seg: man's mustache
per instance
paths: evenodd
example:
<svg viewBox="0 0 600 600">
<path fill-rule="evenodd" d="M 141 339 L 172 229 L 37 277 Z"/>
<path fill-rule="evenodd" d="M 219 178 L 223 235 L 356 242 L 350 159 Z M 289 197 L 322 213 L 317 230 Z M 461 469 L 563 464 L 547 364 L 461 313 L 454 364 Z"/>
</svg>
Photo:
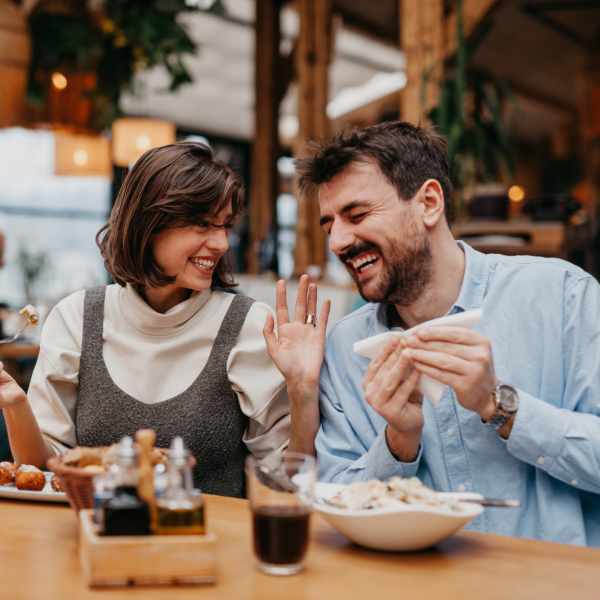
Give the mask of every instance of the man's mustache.
<svg viewBox="0 0 600 600">
<path fill-rule="evenodd" d="M 339 255 L 340 260 L 345 263 L 346 262 L 365 252 L 372 250 L 378 252 L 377 247 L 371 244 L 361 243 L 353 246 L 344 253 Z"/>
</svg>

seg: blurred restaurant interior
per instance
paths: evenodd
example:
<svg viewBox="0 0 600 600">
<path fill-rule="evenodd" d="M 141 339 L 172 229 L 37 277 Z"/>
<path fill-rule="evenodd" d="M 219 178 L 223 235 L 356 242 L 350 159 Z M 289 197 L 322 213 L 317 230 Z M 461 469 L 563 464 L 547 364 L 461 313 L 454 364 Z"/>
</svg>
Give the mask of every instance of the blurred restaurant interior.
<svg viewBox="0 0 600 600">
<path fill-rule="evenodd" d="M 242 176 L 246 192 L 246 208 L 229 235 L 231 257 L 241 292 L 275 307 L 275 280 L 287 279 L 290 303 L 302 273 L 319 283 L 319 297 L 333 300 L 329 326 L 364 303 L 349 273 L 329 249 L 319 219 L 319 205 L 299 195 L 294 159 L 305 155 L 310 142 L 353 127 L 394 120 L 431 125 L 447 138 L 454 193 L 448 200 L 452 233 L 481 252 L 564 258 L 600 278 L 600 1 L 591 0 L 0 0 L 0 338 L 9 338 L 19 330 L 19 309 L 29 303 L 38 308 L 42 320 L 57 302 L 74 291 L 110 282 L 94 237 L 107 218 L 127 170 L 148 149 L 187 139 L 209 144 L 216 156 Z M 0 362 L 26 390 L 38 355 L 41 326 L 0 347 Z M 6 433 L 0 429 L 0 461 L 9 454 Z"/>
<path fill-rule="evenodd" d="M 13 333 L 15 309 L 29 302 L 46 311 L 71 291 L 108 281 L 93 237 L 105 219 L 127 168 L 146 149 L 179 140 L 194 139 L 209 142 L 217 156 L 241 174 L 247 189 L 247 210 L 230 237 L 232 259 L 243 291 L 272 305 L 275 277 L 291 279 L 307 271 L 334 301 L 333 322 L 361 302 L 345 269 L 328 253 L 316 206 L 300 200 L 296 192 L 293 161 L 310 142 L 346 128 L 395 119 L 432 124 L 450 140 L 450 162 L 455 188 L 451 204 L 454 234 L 484 251 L 562 257 L 596 274 L 600 269 L 598 211 L 600 200 L 600 99 L 599 8 L 597 2 L 542 2 L 537 0 L 321 1 L 194 0 L 141 2 L 58 0 L 1 0 L 0 5 L 0 227 L 3 237 L 3 267 L 0 271 L 3 334 Z M 0 348 L 0 358 L 25 386 L 37 351 L 35 332 L 28 342 Z"/>
<path fill-rule="evenodd" d="M 345 269 L 327 250 L 316 207 L 297 198 L 293 162 L 311 139 L 323 138 L 342 129 L 395 119 L 434 124 L 451 142 L 451 168 L 456 190 L 451 201 L 454 234 L 484 251 L 562 257 L 597 275 L 600 270 L 597 221 L 600 198 L 600 99 L 599 8 L 597 2 L 550 2 L 515 0 L 414 1 L 302 0 L 291 1 L 213 0 L 139 2 L 59 0 L 1 0 L 0 5 L 0 227 L 4 240 L 0 287 L 3 333 L 11 334 L 16 308 L 30 302 L 46 311 L 72 291 L 108 280 L 93 238 L 105 219 L 127 168 L 144 150 L 178 140 L 195 139 L 207 141 L 219 157 L 242 175 L 247 189 L 247 210 L 230 237 L 232 259 L 244 293 L 273 305 L 272 283 L 276 277 L 291 278 L 305 272 L 320 280 L 326 296 L 333 298 L 333 322 L 361 302 Z M 26 344 L 0 347 L 0 358 L 25 386 L 37 351 L 35 336 Z"/>
</svg>

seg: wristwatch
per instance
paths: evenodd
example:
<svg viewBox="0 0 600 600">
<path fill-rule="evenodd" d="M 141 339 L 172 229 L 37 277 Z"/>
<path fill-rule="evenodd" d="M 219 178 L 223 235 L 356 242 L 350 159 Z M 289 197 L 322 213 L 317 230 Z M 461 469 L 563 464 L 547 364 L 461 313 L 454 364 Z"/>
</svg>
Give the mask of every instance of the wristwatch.
<svg viewBox="0 0 600 600">
<path fill-rule="evenodd" d="M 497 432 L 505 425 L 507 421 L 517 413 L 519 405 L 519 398 L 517 390 L 513 387 L 504 383 L 498 383 L 492 393 L 492 395 L 495 405 L 495 412 L 489 420 L 483 422 L 494 428 Z"/>
</svg>

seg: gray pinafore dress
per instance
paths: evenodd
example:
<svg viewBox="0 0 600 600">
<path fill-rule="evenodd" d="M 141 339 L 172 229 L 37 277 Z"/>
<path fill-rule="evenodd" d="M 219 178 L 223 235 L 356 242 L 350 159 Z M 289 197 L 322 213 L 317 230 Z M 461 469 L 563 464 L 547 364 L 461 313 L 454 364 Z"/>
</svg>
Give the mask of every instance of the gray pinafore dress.
<svg viewBox="0 0 600 600">
<path fill-rule="evenodd" d="M 227 376 L 226 367 L 228 357 L 237 339 L 253 300 L 241 295 L 235 295 L 219 330 L 205 367 L 188 389 L 174 397 L 155 404 L 146 404 L 128 395 L 113 382 L 103 359 L 103 325 L 106 287 L 86 290 L 84 305 L 82 348 L 79 375 L 79 387 L 75 418 L 77 444 L 84 446 L 101 446 L 113 444 L 126 435 L 133 435 L 140 428 L 152 428 L 157 432 L 157 447 L 168 447 L 173 437 L 182 436 L 186 445 L 197 460 L 193 481 L 203 492 L 229 496 L 244 497 L 244 461 L 247 451 L 242 439 L 247 426 L 247 418 L 242 412 Z M 146 366 L 152 370 L 152 363 Z"/>
</svg>

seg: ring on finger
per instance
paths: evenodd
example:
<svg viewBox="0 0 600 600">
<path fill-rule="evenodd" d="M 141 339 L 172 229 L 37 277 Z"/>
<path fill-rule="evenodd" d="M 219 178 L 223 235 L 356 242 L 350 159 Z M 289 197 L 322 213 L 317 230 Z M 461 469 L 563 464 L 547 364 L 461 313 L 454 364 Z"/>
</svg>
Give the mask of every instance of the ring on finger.
<svg viewBox="0 0 600 600">
<path fill-rule="evenodd" d="M 313 313 L 308 313 L 306 318 L 305 323 L 314 326 L 312 327 L 316 327 L 316 315 Z"/>
</svg>

